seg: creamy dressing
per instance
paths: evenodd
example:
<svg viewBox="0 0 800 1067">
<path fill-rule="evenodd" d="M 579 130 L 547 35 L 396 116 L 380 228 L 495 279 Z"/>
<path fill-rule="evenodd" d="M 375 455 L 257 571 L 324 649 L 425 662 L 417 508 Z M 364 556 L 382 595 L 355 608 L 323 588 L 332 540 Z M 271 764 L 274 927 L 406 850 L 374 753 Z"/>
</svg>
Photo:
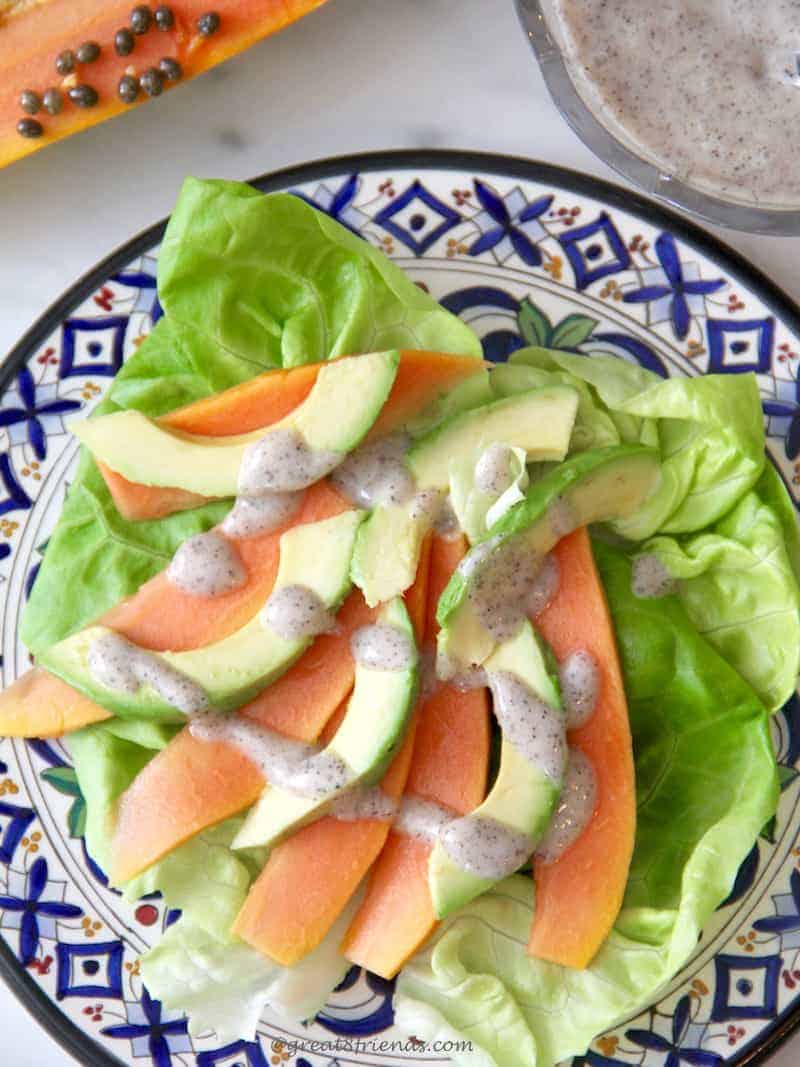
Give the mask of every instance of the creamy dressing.
<svg viewBox="0 0 800 1067">
<path fill-rule="evenodd" d="M 498 547 L 494 538 L 479 545 L 480 559 L 471 559 L 461 573 L 471 577 L 468 596 L 477 617 L 483 626 L 499 644 L 515 636 L 525 619 L 540 612 L 557 592 L 559 581 L 558 561 L 548 556 L 543 557 L 522 544 L 516 544 L 512 541 Z"/>
<path fill-rule="evenodd" d="M 535 617 L 545 609 L 557 594 L 560 584 L 560 566 L 557 558 L 549 553 L 544 559 L 533 583 L 529 593 L 526 606 L 528 615 Z"/>
<path fill-rule="evenodd" d="M 289 427 L 272 430 L 246 448 L 238 475 L 238 494 L 247 497 L 258 497 L 266 494 L 292 492 L 306 488 L 327 475 L 342 462 L 343 453 L 311 448 L 299 433 Z"/>
<path fill-rule="evenodd" d="M 498 881 L 512 874 L 522 866 L 533 851 L 533 842 L 529 837 L 494 819 L 475 815 L 470 815 L 462 818 L 453 819 L 440 831 L 439 840 L 450 858 L 459 868 L 480 877 Z"/>
<path fill-rule="evenodd" d="M 380 504 L 404 504 L 413 497 L 415 490 L 414 478 L 404 461 L 411 440 L 406 434 L 393 434 L 362 446 L 348 455 L 335 472 L 332 480 L 337 489 L 356 506 L 371 509 Z"/>
<path fill-rule="evenodd" d="M 444 509 L 445 494 L 435 488 L 416 493 L 412 499 L 410 509 L 410 514 L 413 519 L 425 518 L 433 525 L 437 522 Z"/>
<path fill-rule="evenodd" d="M 436 665 L 438 677 L 459 691 L 463 692 L 488 686 L 488 677 L 484 668 L 476 664 L 467 665 L 460 662 L 443 653 L 438 656 Z"/>
<path fill-rule="evenodd" d="M 247 581 L 247 574 L 235 546 L 222 534 L 214 530 L 189 537 L 180 545 L 166 570 L 167 579 L 173 585 L 189 595 L 197 597 L 218 597 L 242 586 Z"/>
<path fill-rule="evenodd" d="M 462 529 L 448 493 L 442 500 L 434 519 L 432 528 L 437 536 L 444 540 L 455 540 L 462 536 Z"/>
<path fill-rule="evenodd" d="M 579 837 L 592 817 L 597 803 L 597 783 L 593 765 L 578 748 L 570 747 L 564 785 L 559 802 L 546 833 L 537 847 L 536 854 L 544 863 L 552 863 L 562 855 Z"/>
<path fill-rule="evenodd" d="M 400 805 L 392 829 L 433 845 L 437 841 L 442 831 L 453 820 L 453 814 L 439 805 L 413 796 L 405 796 Z"/>
<path fill-rule="evenodd" d="M 342 821 L 355 821 L 364 820 L 387 821 L 394 818 L 398 806 L 396 800 L 390 796 L 378 787 L 367 788 L 361 787 L 356 787 L 345 792 L 333 802 L 328 814 Z"/>
<path fill-rule="evenodd" d="M 192 715 L 210 706 L 208 696 L 201 686 L 157 655 L 139 648 L 120 635 L 110 632 L 93 640 L 88 650 L 88 665 L 90 673 L 99 683 L 114 691 L 135 694 L 143 685 L 148 685 L 167 703 L 185 715 Z"/>
<path fill-rule="evenodd" d="M 559 540 L 573 532 L 580 524 L 580 520 L 573 504 L 565 497 L 559 495 L 549 506 L 547 510 L 547 520 L 554 535 Z"/>
<path fill-rule="evenodd" d="M 631 576 L 631 590 L 636 597 L 646 599 L 663 597 L 674 592 L 676 588 L 676 582 L 670 573 L 658 557 L 654 554 L 649 553 L 638 556 L 633 562 Z"/>
<path fill-rule="evenodd" d="M 800 201 L 800 83 L 797 54 L 800 44 L 800 25 L 797 0 L 666 0 L 655 3 L 633 0 L 550 0 L 556 31 L 580 93 L 599 119 L 636 151 L 667 173 L 735 199 L 792 207 Z"/>
<path fill-rule="evenodd" d="M 223 742 L 237 749 L 240 753 L 257 766 L 263 777 L 274 785 L 285 786 L 300 765 L 320 750 L 315 746 L 292 739 L 237 715 L 222 715 L 211 711 L 194 715 L 189 724 L 189 730 L 194 737 L 205 742 Z"/>
<path fill-rule="evenodd" d="M 286 640 L 315 636 L 336 629 L 336 619 L 318 595 L 311 589 L 299 584 L 291 584 L 275 589 L 260 612 L 260 622 Z"/>
<path fill-rule="evenodd" d="M 238 496 L 233 507 L 224 520 L 221 527 L 224 533 L 233 538 L 243 539 L 270 532 L 285 524 L 298 510 L 303 499 L 301 492 L 276 492 L 257 497 Z"/>
<path fill-rule="evenodd" d="M 569 654 L 559 667 L 559 677 L 565 713 L 567 729 L 575 729 L 585 724 L 592 716 L 596 707 L 600 686 L 600 670 L 596 660 L 588 650 L 576 650 Z"/>
<path fill-rule="evenodd" d="M 480 455 L 475 465 L 474 478 L 476 488 L 485 494 L 499 497 L 514 481 L 513 464 L 515 458 L 512 449 L 507 445 L 497 442 L 489 445 Z"/>
<path fill-rule="evenodd" d="M 322 799 L 347 787 L 352 781 L 353 773 L 345 761 L 333 752 L 322 750 L 313 753 L 299 763 L 282 783 L 283 788 L 301 796 Z"/>
<path fill-rule="evenodd" d="M 563 777 L 566 759 L 565 719 L 557 710 L 538 698 L 531 688 L 511 672 L 497 671 L 490 674 L 489 682 L 493 698 L 494 711 L 504 737 L 530 764 L 543 772 L 553 782 L 559 785 Z"/>
<path fill-rule="evenodd" d="M 377 623 L 360 627 L 353 633 L 350 643 L 351 651 L 356 664 L 370 669 L 382 671 L 397 671 L 408 670 L 416 663 L 416 650 L 413 642 L 409 635 L 395 626 L 383 623 Z"/>
<path fill-rule="evenodd" d="M 223 715 L 210 712 L 193 715 L 189 725 L 191 734 L 204 742 L 223 742 L 234 747 L 258 767 L 264 778 L 272 785 L 305 797 L 320 799 L 345 787 L 352 778 L 352 771 L 339 757 L 315 745 L 297 741 L 236 715 Z"/>
</svg>

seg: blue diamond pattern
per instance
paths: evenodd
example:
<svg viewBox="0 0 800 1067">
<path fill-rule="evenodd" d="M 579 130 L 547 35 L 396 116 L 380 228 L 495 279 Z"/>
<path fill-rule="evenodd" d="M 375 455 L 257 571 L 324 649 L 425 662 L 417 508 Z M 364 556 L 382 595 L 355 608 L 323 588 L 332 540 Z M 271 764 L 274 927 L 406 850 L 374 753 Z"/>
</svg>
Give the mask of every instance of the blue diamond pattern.
<svg viewBox="0 0 800 1067">
<path fill-rule="evenodd" d="M 709 372 L 730 373 L 744 373 L 748 372 L 767 373 L 771 365 L 775 327 L 774 318 L 736 321 L 708 318 L 707 331 L 709 354 Z"/>
<path fill-rule="evenodd" d="M 0 855 L 0 862 L 7 865 L 11 864 L 20 841 L 35 818 L 35 812 L 31 809 L 0 801 Z"/>
<path fill-rule="evenodd" d="M 110 377 L 116 374 L 123 362 L 125 331 L 129 320 L 127 316 L 109 316 L 102 318 L 77 318 L 68 320 L 63 324 L 60 369 L 60 377 L 92 375 Z"/>
<path fill-rule="evenodd" d="M 124 947 L 121 941 L 91 944 L 77 944 L 59 943 L 56 948 L 57 962 L 57 999 L 74 996 L 122 998 L 122 968 Z M 94 977 L 102 973 L 104 981 L 82 981 L 85 976 Z"/>
<path fill-rule="evenodd" d="M 630 257 L 626 246 L 608 214 L 603 210 L 593 222 L 562 235 L 558 239 L 574 271 L 577 288 L 582 290 L 600 279 L 627 269 L 630 265 Z"/>
<path fill-rule="evenodd" d="M 715 1021 L 724 1021 L 736 1019 L 769 1019 L 775 1017 L 777 1010 L 778 986 L 782 964 L 782 958 L 776 955 L 765 957 L 746 957 L 721 954 L 715 958 L 716 984 L 711 1019 Z"/>
<path fill-rule="evenodd" d="M 461 221 L 461 215 L 429 191 L 419 180 L 415 180 L 409 187 L 376 215 L 374 221 L 417 255 L 421 255 L 437 241 Z"/>
</svg>

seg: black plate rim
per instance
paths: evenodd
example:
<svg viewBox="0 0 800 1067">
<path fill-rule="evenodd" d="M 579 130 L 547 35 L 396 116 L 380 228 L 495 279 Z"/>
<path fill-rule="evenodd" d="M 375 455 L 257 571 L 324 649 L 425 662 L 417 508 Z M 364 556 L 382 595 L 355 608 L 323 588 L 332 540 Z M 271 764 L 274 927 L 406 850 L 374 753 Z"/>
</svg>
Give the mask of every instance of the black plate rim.
<svg viewBox="0 0 800 1067">
<path fill-rule="evenodd" d="M 724 268 L 726 272 L 741 279 L 800 339 L 800 307 L 774 282 L 721 239 L 671 209 L 621 185 L 562 166 L 522 157 L 457 149 L 391 149 L 329 157 L 280 169 L 250 180 L 250 184 L 266 193 L 347 173 L 430 169 L 463 171 L 538 182 L 586 196 L 665 228 Z M 68 314 L 92 294 L 96 287 L 136 257 L 160 242 L 168 220 L 164 218 L 122 244 L 82 276 L 47 308 L 9 351 L 0 370 L 0 400 L 20 368 Z M 17 960 L 6 941 L 0 937 L 0 976 L 35 1020 L 81 1067 L 125 1067 L 124 1063 L 77 1026 L 40 987 Z M 733 1060 L 727 1060 L 727 1067 L 759 1067 L 800 1028 L 800 994 L 794 1007 L 763 1032 Z"/>
</svg>

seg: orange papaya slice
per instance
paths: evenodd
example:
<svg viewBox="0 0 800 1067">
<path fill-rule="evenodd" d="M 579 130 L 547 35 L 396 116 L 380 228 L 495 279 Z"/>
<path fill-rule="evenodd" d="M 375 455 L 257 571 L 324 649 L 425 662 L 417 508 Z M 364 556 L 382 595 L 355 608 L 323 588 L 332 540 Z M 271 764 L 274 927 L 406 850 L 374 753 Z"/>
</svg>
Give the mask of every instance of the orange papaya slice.
<svg viewBox="0 0 800 1067">
<path fill-rule="evenodd" d="M 278 529 L 249 538 L 232 539 L 247 574 L 247 582 L 223 596 L 199 597 L 184 592 L 171 583 L 163 571 L 148 581 L 134 595 L 107 612 L 101 621 L 141 647 L 156 651 L 180 651 L 198 648 L 225 638 L 248 622 L 268 597 L 277 573 L 281 534 L 291 527 L 332 517 L 349 508 L 348 502 L 325 480 L 306 490 L 299 510 Z"/>
<path fill-rule="evenodd" d="M 171 412 L 157 420 L 165 427 L 193 434 L 223 436 L 242 434 L 266 427 L 280 420 L 304 400 L 312 388 L 322 364 L 317 363 L 284 370 L 269 371 L 235 387 Z M 484 364 L 475 358 L 432 352 L 411 350 L 402 352 L 399 368 L 389 396 L 369 435 L 369 440 L 385 435 L 400 427 L 457 383 L 481 371 Z M 163 517 L 175 511 L 185 510 L 206 502 L 205 498 L 181 489 L 144 486 L 128 480 L 100 463 L 101 471 L 117 508 L 124 518 L 136 521 Z"/>
<path fill-rule="evenodd" d="M 437 923 L 428 885 L 428 862 L 432 846 L 428 843 L 392 829 L 370 873 L 366 895 L 343 940 L 342 949 L 347 959 L 388 979 L 394 976 L 434 929 Z M 459 814 L 466 814 L 478 806 L 484 797 L 489 759 L 490 728 L 488 698 L 485 689 L 462 692 L 443 684 L 420 705 L 414 751 L 405 792 L 409 795 L 440 804 Z M 437 538 L 433 545 L 428 603 L 429 611 L 426 635 L 432 642 L 436 633 L 435 610 L 438 599 L 467 548 L 465 540 L 447 541 Z"/>
<path fill-rule="evenodd" d="M 174 22 L 166 29 L 157 28 L 153 21 L 147 31 L 135 37 L 135 47 L 130 55 L 120 56 L 114 48 L 115 32 L 129 25 L 132 2 L 116 0 L 40 0 L 34 3 L 4 4 L 0 52 L 0 156 L 0 167 L 132 107 L 121 100 L 118 89 L 121 77 L 132 71 L 139 75 L 149 68 L 158 68 L 160 60 L 167 56 L 180 64 L 180 82 L 211 68 L 318 7 L 325 0 L 214 0 L 169 0 Z M 19 94 L 26 89 L 36 92 L 40 98 L 51 88 L 60 90 L 62 109 L 54 116 L 42 108 L 28 116 L 20 109 Z M 76 63 L 74 71 L 58 73 L 54 62 L 63 51 L 76 49 L 84 42 L 94 42 L 101 48 L 98 56 L 89 62 Z M 81 106 L 69 98 L 69 90 L 77 86 L 88 86 L 97 95 Z M 201 32 L 197 21 L 211 10 L 218 14 L 218 25 L 209 35 Z M 150 99 L 142 90 L 131 103 L 140 104 Z M 177 83 L 164 79 L 165 90 Z"/>
<path fill-rule="evenodd" d="M 35 667 L 23 674 L 16 682 L 0 693 L 0 736 L 15 737 L 55 738 L 71 731 L 112 717 L 111 713 L 102 708 L 55 676 L 39 667 Z"/>
<path fill-rule="evenodd" d="M 340 820 L 332 816 L 323 816 L 295 833 L 272 850 L 266 865 L 253 886 L 233 926 L 235 934 L 277 962 L 289 966 L 299 961 L 320 944 L 350 899 L 385 844 L 390 823 L 373 819 Z M 415 584 L 405 593 L 405 601 L 419 641 L 424 629 L 428 598 L 429 569 L 433 540 L 429 535 L 424 541 Z M 417 720 L 415 715 L 400 749 L 380 782 L 380 789 L 395 801 L 402 795 L 412 759 Z"/>
<path fill-rule="evenodd" d="M 554 863 L 535 862 L 536 904 L 528 948 L 530 955 L 564 966 L 586 968 L 608 935 L 621 908 L 634 844 L 636 817 L 635 776 L 629 718 L 614 631 L 602 583 L 597 571 L 587 530 L 580 529 L 561 541 L 554 550 L 562 571 L 559 592 L 534 622 L 561 661 L 578 648 L 589 652 L 600 667 L 601 683 L 596 708 L 588 722 L 568 734 L 569 744 L 578 748 L 592 763 L 597 781 L 597 803 L 592 818 L 579 838 Z"/>
</svg>

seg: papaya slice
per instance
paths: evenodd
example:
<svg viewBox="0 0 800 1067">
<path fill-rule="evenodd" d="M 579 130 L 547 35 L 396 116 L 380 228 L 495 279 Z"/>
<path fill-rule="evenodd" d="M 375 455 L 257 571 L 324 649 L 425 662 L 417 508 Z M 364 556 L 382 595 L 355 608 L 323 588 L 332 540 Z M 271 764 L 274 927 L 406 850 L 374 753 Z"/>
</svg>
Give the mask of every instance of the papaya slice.
<svg viewBox="0 0 800 1067">
<path fill-rule="evenodd" d="M 141 647 L 156 651 L 180 651 L 198 648 L 228 636 L 249 621 L 267 598 L 275 579 L 279 562 L 280 537 L 289 527 L 321 521 L 339 514 L 351 506 L 327 481 L 320 481 L 306 490 L 299 510 L 278 529 L 249 538 L 232 539 L 247 574 L 247 582 L 223 596 L 205 598 L 187 594 L 168 581 L 165 573 L 161 572 L 147 582 L 132 596 L 110 610 L 101 621 Z"/>
<path fill-rule="evenodd" d="M 317 363 L 284 370 L 269 371 L 237 386 L 169 413 L 158 420 L 163 426 L 188 433 L 215 436 L 239 435 L 271 425 L 284 417 L 304 400 L 312 388 L 322 364 Z M 484 363 L 471 357 L 411 350 L 402 352 L 399 368 L 389 397 L 368 436 L 373 439 L 395 430 L 457 383 L 481 371 Z M 130 481 L 103 465 L 98 464 L 117 508 L 124 518 L 135 521 L 158 518 L 205 503 L 205 498 L 181 489 L 145 486 Z"/>
<path fill-rule="evenodd" d="M 114 49 L 115 31 L 129 24 L 131 1 L 109 0 L 101 5 L 95 0 L 39 0 L 35 3 L 3 4 L 3 31 L 0 37 L 0 115 L 0 167 L 45 146 L 129 109 L 131 104 L 123 103 L 117 91 L 121 77 L 132 67 L 138 75 L 151 66 L 157 69 L 162 56 L 178 60 L 183 81 L 211 68 L 318 7 L 324 0 L 216 0 L 211 7 L 219 16 L 219 27 L 208 37 L 198 32 L 198 19 L 209 12 L 208 0 L 170 0 L 174 25 L 162 30 L 153 23 L 149 31 L 137 37 L 134 53 L 121 58 Z M 19 94 L 27 88 L 41 95 L 52 86 L 62 91 L 63 107 L 55 116 L 41 109 L 32 117 L 25 116 L 19 106 Z M 54 62 L 61 51 L 74 48 L 85 40 L 98 42 L 101 54 L 89 64 L 77 65 L 74 75 L 55 73 Z M 78 83 L 89 85 L 97 93 L 97 102 L 90 106 L 75 106 L 67 96 L 68 89 Z M 27 137 L 19 132 L 18 121 L 27 118 L 38 125 L 26 127 Z M 133 103 L 142 104 L 150 98 L 141 91 Z"/>
<path fill-rule="evenodd" d="M 343 940 L 342 950 L 347 959 L 389 980 L 434 930 L 437 923 L 428 883 L 430 844 L 392 829 L 370 874 L 366 895 Z M 459 814 L 467 814 L 481 802 L 485 794 L 490 738 L 489 704 L 486 689 L 462 692 L 443 684 L 421 704 L 413 757 L 405 794 L 440 804 Z M 447 541 L 437 538 L 433 543 L 426 637 L 432 642 L 436 633 L 435 611 L 438 599 L 468 547 L 465 540 Z"/>
<path fill-rule="evenodd" d="M 35 667 L 23 674 L 16 682 L 0 693 L 0 736 L 54 738 L 87 725 L 110 718 L 112 714 L 96 704 L 55 676 L 40 667 Z"/>
<path fill-rule="evenodd" d="M 324 816 L 299 830 L 273 849 L 263 870 L 251 889 L 232 928 L 235 934 L 269 957 L 286 966 L 299 962 L 322 941 L 350 899 L 384 845 L 389 831 L 389 822 L 370 819 L 344 821 L 331 816 Z M 404 597 L 419 641 L 424 630 L 428 599 L 429 570 L 433 539 L 429 536 L 424 540 L 416 581 Z M 381 780 L 380 789 L 396 801 L 402 795 L 412 760 L 417 720 L 415 715 L 400 749 Z"/>
<path fill-rule="evenodd" d="M 591 820 L 579 838 L 553 863 L 535 862 L 536 906 L 528 947 L 529 955 L 568 967 L 586 968 L 611 930 L 621 907 L 634 845 L 636 818 L 635 776 L 629 718 L 613 625 L 585 527 L 561 540 L 554 551 L 560 565 L 561 581 L 558 593 L 534 621 L 560 661 L 576 650 L 584 649 L 593 656 L 600 668 L 601 684 L 595 711 L 586 724 L 568 733 L 569 744 L 580 749 L 593 765 L 597 786 L 597 804 Z"/>
</svg>

